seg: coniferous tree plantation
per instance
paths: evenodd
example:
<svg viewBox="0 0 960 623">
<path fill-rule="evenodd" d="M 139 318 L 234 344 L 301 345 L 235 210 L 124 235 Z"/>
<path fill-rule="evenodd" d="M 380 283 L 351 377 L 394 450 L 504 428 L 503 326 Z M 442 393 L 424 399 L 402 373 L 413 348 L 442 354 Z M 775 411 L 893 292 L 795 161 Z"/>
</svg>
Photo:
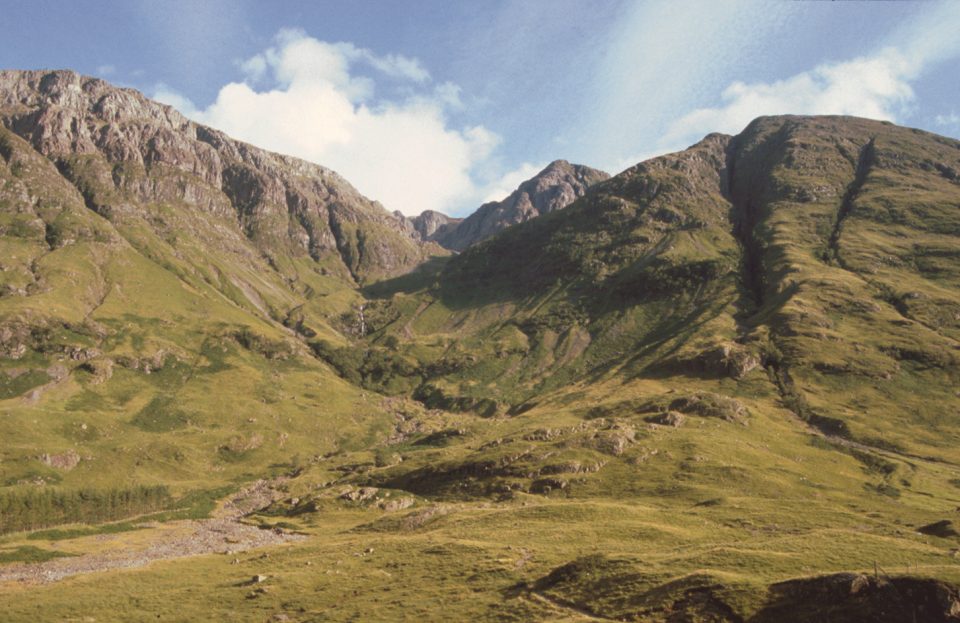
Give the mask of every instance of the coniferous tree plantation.
<svg viewBox="0 0 960 623">
<path fill-rule="evenodd" d="M 108 522 L 136 515 L 142 515 L 165 508 L 171 501 L 167 486 L 139 486 L 128 489 L 115 488 L 100 490 L 88 489 L 60 490 L 55 487 L 0 492 L 0 533 L 23 532 L 67 524 L 95 524 Z"/>
</svg>

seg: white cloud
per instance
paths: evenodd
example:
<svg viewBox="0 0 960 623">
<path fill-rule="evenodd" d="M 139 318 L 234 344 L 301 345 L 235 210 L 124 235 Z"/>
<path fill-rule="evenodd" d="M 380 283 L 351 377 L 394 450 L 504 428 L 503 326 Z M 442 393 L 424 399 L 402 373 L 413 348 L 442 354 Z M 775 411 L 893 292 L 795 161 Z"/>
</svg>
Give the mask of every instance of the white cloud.
<svg viewBox="0 0 960 623">
<path fill-rule="evenodd" d="M 878 118 L 917 125 L 919 112 L 927 122 L 934 116 L 925 110 L 930 92 L 928 74 L 935 66 L 960 56 L 960 2 L 886 3 L 882 12 L 840 3 L 763 3 L 752 0 L 706 1 L 669 3 L 643 2 L 627 3 L 616 27 L 605 35 L 604 56 L 582 89 L 584 113 L 570 141 L 580 152 L 577 157 L 613 172 L 641 156 L 682 149 L 714 131 L 739 132 L 756 116 L 771 114 L 845 114 Z M 848 40 L 841 46 L 828 39 L 842 32 L 861 37 L 855 56 L 830 57 L 837 49 L 851 50 Z M 837 25 L 843 16 L 855 16 L 864 23 Z"/>
<path fill-rule="evenodd" d="M 446 82 L 437 86 L 434 90 L 434 94 L 437 99 L 447 106 L 453 109 L 462 109 L 464 105 L 461 98 L 461 87 L 451 82 Z"/>
<path fill-rule="evenodd" d="M 106 77 L 116 73 L 116 66 L 109 64 L 105 64 L 97 67 L 96 71 L 97 75 L 102 77 Z"/>
<path fill-rule="evenodd" d="M 458 86 L 447 83 L 431 88 L 431 76 L 416 59 L 397 55 L 382 56 L 348 43 L 327 43 L 295 30 L 283 30 L 277 37 L 277 45 L 239 64 L 248 81 L 223 85 L 214 103 L 200 111 L 188 100 L 161 84 L 154 89 L 154 98 L 174 106 L 190 117 L 224 131 L 237 138 L 271 150 L 304 158 L 336 170 L 366 195 L 383 203 L 387 209 L 413 215 L 427 209 L 447 212 L 467 199 L 483 194 L 471 175 L 501 142 L 499 136 L 481 126 L 458 129 L 449 127 L 446 110 L 462 105 Z M 406 95 L 396 99 L 378 99 L 377 88 L 380 80 L 402 83 Z M 272 87 L 257 87 L 266 82 Z"/>
<path fill-rule="evenodd" d="M 250 82 L 258 82 L 266 76 L 268 68 L 267 62 L 263 55 L 256 55 L 237 64 Z"/>
<path fill-rule="evenodd" d="M 361 59 L 385 74 L 393 77 L 409 79 L 417 83 L 427 83 L 430 79 L 430 75 L 420 64 L 418 60 L 400 55 L 390 55 L 379 57 L 366 50 L 358 50 L 351 46 L 350 51 L 355 59 Z"/>
<path fill-rule="evenodd" d="M 895 121 L 915 99 L 911 83 L 918 73 L 922 64 L 893 49 L 886 49 L 875 55 L 838 63 L 824 64 L 786 79 L 770 83 L 752 83 L 735 82 L 722 91 L 722 106 L 694 110 L 672 123 L 659 143 L 667 149 L 681 148 L 712 132 L 738 133 L 757 116 L 783 114 L 825 114 L 848 115 Z"/>
</svg>

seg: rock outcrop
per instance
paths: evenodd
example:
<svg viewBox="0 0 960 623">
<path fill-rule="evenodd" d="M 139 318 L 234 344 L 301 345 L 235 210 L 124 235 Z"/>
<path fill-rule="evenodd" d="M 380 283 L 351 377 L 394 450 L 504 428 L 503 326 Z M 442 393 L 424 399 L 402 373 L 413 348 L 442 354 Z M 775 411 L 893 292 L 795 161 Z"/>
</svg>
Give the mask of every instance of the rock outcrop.
<svg viewBox="0 0 960 623">
<path fill-rule="evenodd" d="M 435 241 L 445 248 L 459 251 L 488 238 L 510 226 L 530 220 L 544 214 L 564 208 L 583 195 L 590 186 L 610 177 L 607 173 L 581 165 L 572 164 L 564 160 L 556 160 L 534 177 L 524 182 L 504 200 L 484 204 L 475 212 L 457 224 L 445 216 L 446 222 L 436 218 L 436 213 L 425 213 L 419 216 L 423 225 L 416 225 L 419 232 L 429 232 L 430 225 L 434 226 L 434 232 L 425 234 L 424 239 Z"/>
<path fill-rule="evenodd" d="M 436 240 L 452 233 L 464 219 L 452 217 L 446 215 L 432 210 L 427 210 L 419 215 L 408 219 L 408 221 L 420 236 L 422 240 L 429 241 Z"/>
</svg>

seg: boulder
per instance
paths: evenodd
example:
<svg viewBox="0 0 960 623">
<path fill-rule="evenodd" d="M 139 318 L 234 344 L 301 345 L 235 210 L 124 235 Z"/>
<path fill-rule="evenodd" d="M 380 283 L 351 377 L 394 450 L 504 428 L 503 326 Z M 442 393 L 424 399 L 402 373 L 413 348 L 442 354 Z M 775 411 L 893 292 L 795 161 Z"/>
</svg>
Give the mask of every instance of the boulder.
<svg viewBox="0 0 960 623">
<path fill-rule="evenodd" d="M 676 428 L 681 426 L 686 422 L 686 417 L 684 414 L 677 411 L 669 411 L 646 417 L 645 421 L 654 424 Z"/>
</svg>

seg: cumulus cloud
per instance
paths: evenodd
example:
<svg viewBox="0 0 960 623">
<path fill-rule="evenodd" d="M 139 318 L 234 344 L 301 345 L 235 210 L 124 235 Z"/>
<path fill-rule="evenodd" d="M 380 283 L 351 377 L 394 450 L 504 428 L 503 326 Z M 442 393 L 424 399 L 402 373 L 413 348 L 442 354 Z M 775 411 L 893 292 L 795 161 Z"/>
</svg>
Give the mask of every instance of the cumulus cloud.
<svg viewBox="0 0 960 623">
<path fill-rule="evenodd" d="M 776 82 L 747 84 L 735 81 L 722 92 L 722 105 L 694 110 L 671 124 L 661 140 L 661 145 L 670 148 L 680 148 L 713 131 L 737 133 L 757 116 L 781 114 L 826 114 L 851 115 L 893 121 L 908 108 L 915 96 L 910 82 L 917 77 L 922 64 L 894 49 L 887 49 L 871 57 L 858 58 L 844 62 L 825 64 Z"/>
<path fill-rule="evenodd" d="M 863 56 L 843 61 L 825 63 L 782 80 L 764 83 L 733 82 L 722 91 L 720 105 L 693 110 L 670 124 L 658 144 L 664 151 L 682 148 L 712 131 L 736 133 L 757 116 L 780 114 L 827 114 L 850 115 L 899 122 L 914 115 L 918 104 L 913 85 L 934 65 L 960 55 L 960 40 L 956 36 L 956 26 L 960 18 L 960 4 L 953 2 L 933 3 L 918 17 L 905 23 L 890 37 L 885 46 Z M 951 115 L 942 115 L 935 120 L 938 124 L 949 125 Z"/>
<path fill-rule="evenodd" d="M 447 212 L 466 198 L 482 197 L 484 190 L 472 177 L 472 170 L 491 155 L 501 138 L 483 126 L 451 128 L 447 112 L 461 106 L 459 87 L 448 83 L 433 86 L 429 72 L 416 59 L 398 55 L 380 55 L 349 43 L 330 43 L 313 38 L 298 30 L 283 30 L 273 47 L 238 64 L 247 80 L 222 86 L 215 101 L 202 111 L 164 84 L 154 88 L 154 97 L 202 123 L 216 127 L 237 138 L 271 150 L 304 158 L 336 170 L 366 195 L 383 203 L 387 208 L 412 215 L 427 209 Z M 378 96 L 378 87 L 402 85 L 402 96 L 387 98 Z"/>
</svg>

